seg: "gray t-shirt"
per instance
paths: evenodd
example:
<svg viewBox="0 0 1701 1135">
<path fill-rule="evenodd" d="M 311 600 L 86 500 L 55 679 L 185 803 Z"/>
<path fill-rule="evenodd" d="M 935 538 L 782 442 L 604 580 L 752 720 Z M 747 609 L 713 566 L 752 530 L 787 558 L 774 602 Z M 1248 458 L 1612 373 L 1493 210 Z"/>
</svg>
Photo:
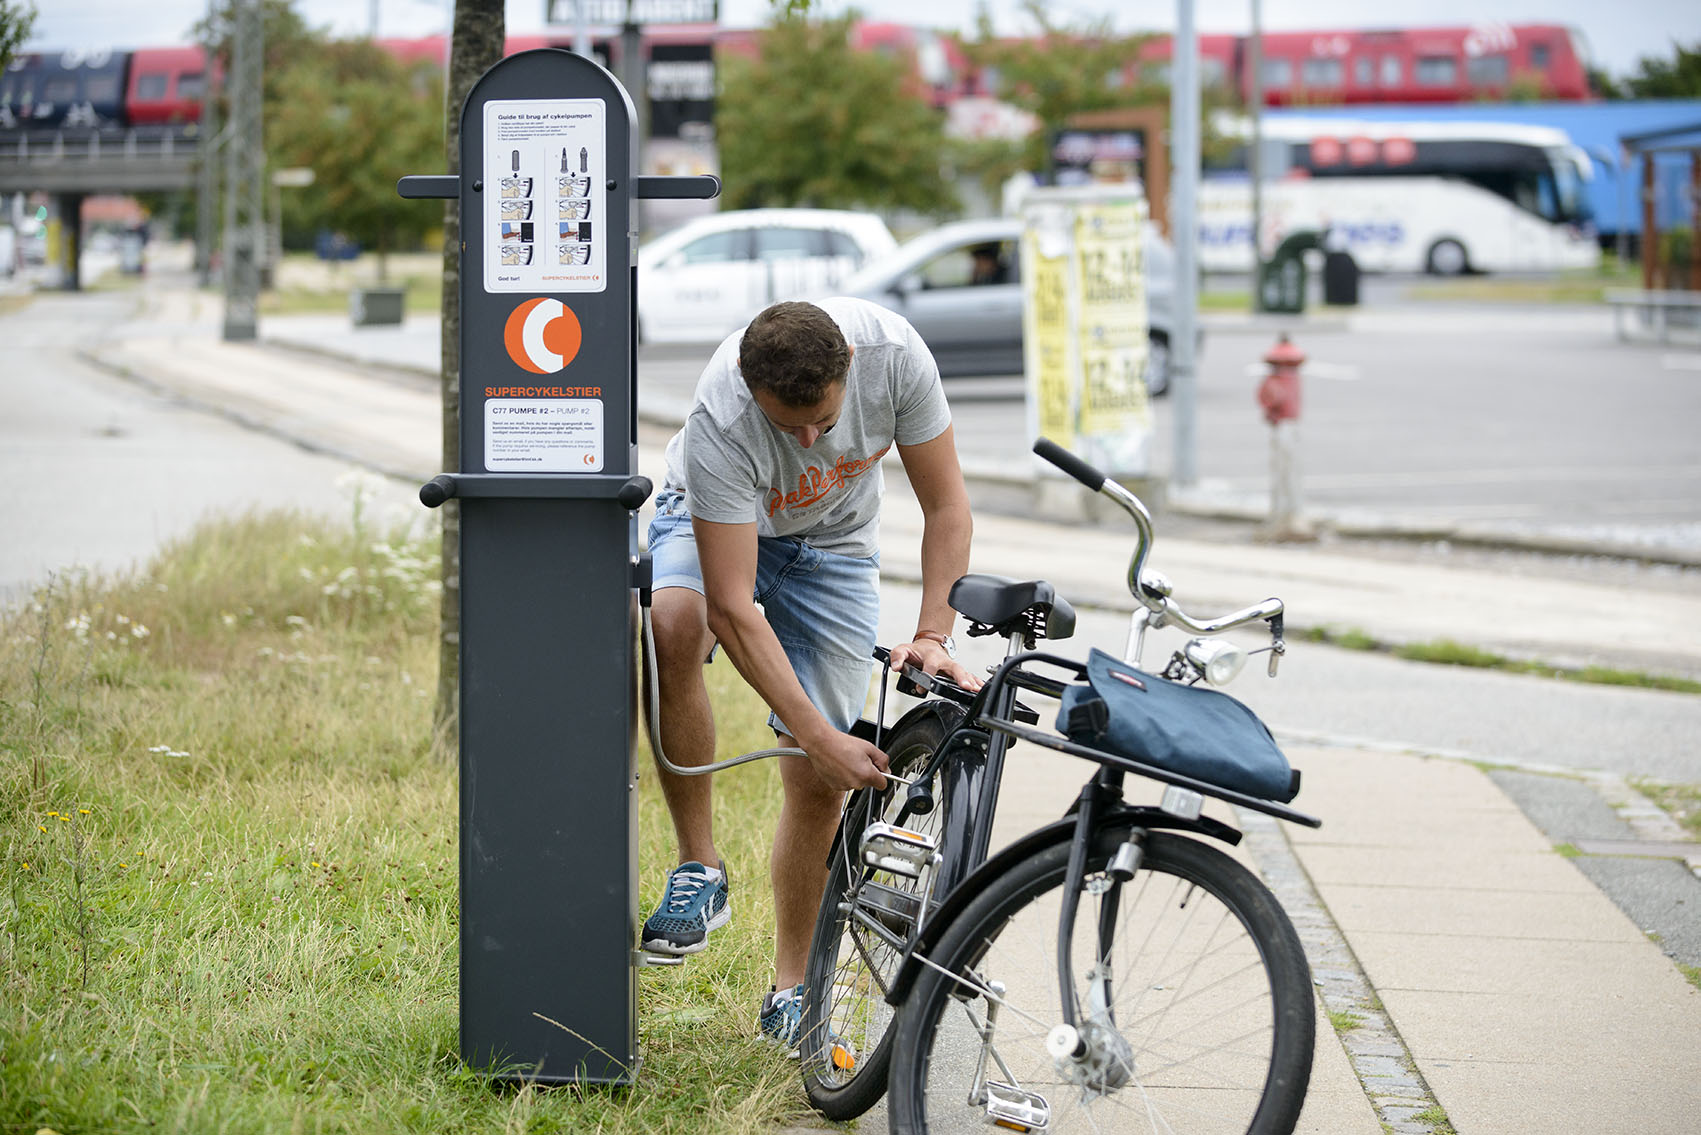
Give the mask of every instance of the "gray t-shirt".
<svg viewBox="0 0 1701 1135">
<path fill-rule="evenodd" d="M 736 364 L 743 328 L 721 343 L 698 382 L 693 410 L 666 449 L 666 489 L 684 491 L 691 516 L 722 523 L 757 523 L 760 536 L 794 536 L 823 550 L 850 556 L 872 556 L 878 549 L 878 514 L 883 485 L 879 464 L 894 442 L 906 446 L 933 440 L 949 426 L 950 418 L 936 363 L 914 328 L 897 313 L 863 300 L 839 296 L 817 302 L 839 326 L 853 351 L 843 412 L 834 427 L 807 449 L 770 423 L 753 398 Z"/>
</svg>

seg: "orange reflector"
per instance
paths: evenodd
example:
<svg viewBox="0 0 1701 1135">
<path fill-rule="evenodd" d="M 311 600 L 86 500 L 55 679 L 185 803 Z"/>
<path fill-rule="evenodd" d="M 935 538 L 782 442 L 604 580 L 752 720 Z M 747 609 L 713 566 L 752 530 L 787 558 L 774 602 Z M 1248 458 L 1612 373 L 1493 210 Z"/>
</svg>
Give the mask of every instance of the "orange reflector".
<svg viewBox="0 0 1701 1135">
<path fill-rule="evenodd" d="M 832 1064 L 839 1071 L 854 1071 L 856 1064 L 855 1055 L 844 1045 L 834 1044 L 832 1048 Z"/>
<path fill-rule="evenodd" d="M 1030 1127 L 1011 1121 L 1000 1119 L 992 1121 L 992 1126 L 1015 1131 L 1027 1133 L 1033 1131 Z"/>
</svg>

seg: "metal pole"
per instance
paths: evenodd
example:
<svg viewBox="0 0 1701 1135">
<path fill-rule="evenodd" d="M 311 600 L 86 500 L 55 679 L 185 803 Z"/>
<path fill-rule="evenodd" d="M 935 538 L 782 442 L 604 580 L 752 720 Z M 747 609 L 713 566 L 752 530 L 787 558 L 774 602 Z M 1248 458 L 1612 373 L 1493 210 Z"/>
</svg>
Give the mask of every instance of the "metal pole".
<svg viewBox="0 0 1701 1135">
<path fill-rule="evenodd" d="M 1261 0 L 1251 0 L 1252 27 L 1248 43 L 1251 86 L 1249 101 L 1251 139 L 1248 162 L 1251 191 L 1251 238 L 1252 258 L 1251 311 L 1257 312 L 1263 309 L 1259 281 L 1262 264 L 1261 232 L 1262 228 L 1262 192 L 1263 168 L 1262 111 L 1264 100 L 1262 74 L 1261 29 Z"/>
<path fill-rule="evenodd" d="M 210 38 L 204 45 L 204 82 L 197 147 L 198 161 L 196 212 L 196 248 L 195 263 L 200 287 L 209 287 L 213 281 L 213 262 L 218 241 L 219 207 L 220 116 L 218 103 L 223 84 L 217 70 L 217 44 Z M 216 0 L 209 4 L 208 27 L 212 28 L 216 10 Z"/>
<path fill-rule="evenodd" d="M 1200 120 L 1198 74 L 1198 49 L 1193 0 L 1178 0 L 1171 97 L 1172 206 L 1171 223 L 1175 254 L 1174 323 L 1171 344 L 1174 428 L 1171 479 L 1177 487 L 1186 488 L 1196 483 L 1196 383 L 1197 241 L 1196 200 L 1200 166 Z"/>
<path fill-rule="evenodd" d="M 225 308 L 223 338 L 231 342 L 256 339 L 259 289 L 259 262 L 264 243 L 264 151 L 262 134 L 263 24 L 257 0 L 246 0 L 236 8 L 232 39 L 230 131 L 226 144 L 225 253 Z"/>
<path fill-rule="evenodd" d="M 1629 152 L 1620 146 L 1620 159 L 1616 175 L 1616 182 L 1618 209 L 1618 231 L 1615 243 L 1615 251 L 1620 271 L 1624 270 L 1629 258 L 1629 223 L 1628 206 L 1630 191 L 1631 160 Z"/>
<path fill-rule="evenodd" d="M 573 49 L 576 54 L 586 58 L 591 58 L 591 47 L 585 11 L 587 0 L 574 0 L 574 28 Z"/>
</svg>

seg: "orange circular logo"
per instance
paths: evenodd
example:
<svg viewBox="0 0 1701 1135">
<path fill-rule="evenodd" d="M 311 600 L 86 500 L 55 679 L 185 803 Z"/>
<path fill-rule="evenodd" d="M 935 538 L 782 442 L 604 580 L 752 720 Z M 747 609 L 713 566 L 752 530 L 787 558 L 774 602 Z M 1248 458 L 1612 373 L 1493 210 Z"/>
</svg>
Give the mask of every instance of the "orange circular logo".
<svg viewBox="0 0 1701 1135">
<path fill-rule="evenodd" d="M 516 364 L 532 373 L 547 374 L 563 370 L 578 353 L 582 340 L 581 326 L 575 314 L 558 300 L 541 296 L 522 303 L 511 313 L 506 322 L 504 336 L 507 352 Z"/>
</svg>

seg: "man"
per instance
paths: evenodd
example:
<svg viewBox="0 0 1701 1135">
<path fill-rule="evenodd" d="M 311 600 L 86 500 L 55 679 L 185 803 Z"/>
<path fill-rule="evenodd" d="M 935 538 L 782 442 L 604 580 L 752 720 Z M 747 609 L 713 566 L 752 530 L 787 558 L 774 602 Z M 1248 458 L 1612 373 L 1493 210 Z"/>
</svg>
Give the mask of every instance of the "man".
<svg viewBox="0 0 1701 1135">
<path fill-rule="evenodd" d="M 770 864 L 776 907 L 775 986 L 758 1013 L 762 1032 L 792 1048 L 801 1013 L 800 994 L 829 852 L 845 790 L 885 785 L 886 754 L 847 732 L 865 706 L 878 618 L 878 515 L 882 487 L 878 461 L 895 444 L 923 513 L 923 592 L 914 641 L 892 647 L 893 666 L 910 663 L 976 689 L 980 682 L 954 660 L 949 586 L 967 570 L 972 521 L 937 365 L 913 328 L 900 316 L 864 300 L 775 304 L 722 344 L 703 373 L 687 423 L 668 445 L 666 475 L 648 537 L 653 563 L 653 624 L 663 749 L 675 766 L 701 766 L 715 759 L 714 725 L 701 667 L 717 643 L 772 710 L 769 722 L 783 746 L 802 748 L 807 757 L 780 757 L 784 797 Z M 730 916 L 727 869 L 714 847 L 708 777 L 680 777 L 657 767 L 678 840 L 680 864 L 642 935 L 646 949 L 677 954 L 695 953 Z"/>
<path fill-rule="evenodd" d="M 1001 254 L 1001 245 L 997 242 L 975 246 L 972 250 L 971 285 L 1000 285 L 1008 282 L 1008 271 Z"/>
</svg>

